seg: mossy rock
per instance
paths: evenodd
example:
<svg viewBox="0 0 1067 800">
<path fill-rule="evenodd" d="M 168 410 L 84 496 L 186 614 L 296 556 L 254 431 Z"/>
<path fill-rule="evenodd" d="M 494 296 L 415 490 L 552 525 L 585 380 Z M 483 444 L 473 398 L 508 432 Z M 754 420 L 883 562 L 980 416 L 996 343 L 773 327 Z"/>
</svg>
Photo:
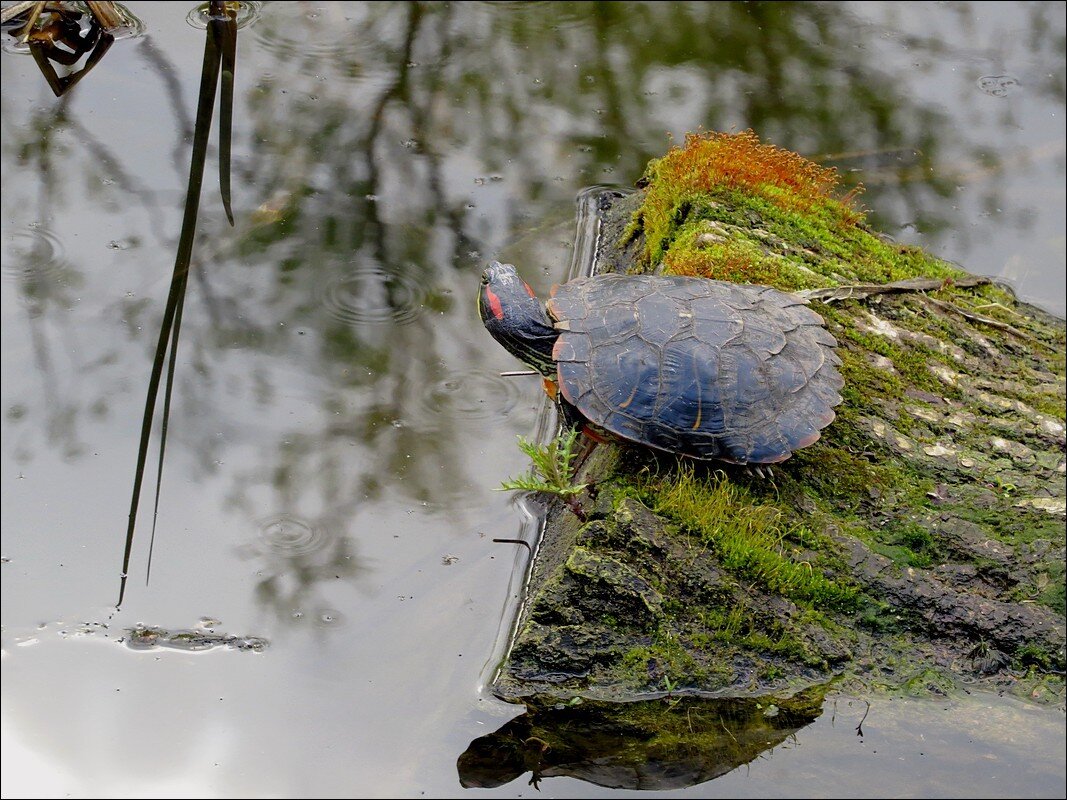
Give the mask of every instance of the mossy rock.
<svg viewBox="0 0 1067 800">
<path fill-rule="evenodd" d="M 1062 703 L 1065 659 L 1065 322 L 1018 302 L 1010 291 L 869 230 L 853 198 L 835 199 L 833 173 L 746 134 L 694 136 L 649 166 L 639 192 L 603 194 L 596 271 L 660 271 L 763 283 L 807 294 L 838 340 L 845 386 L 837 418 L 816 442 L 762 478 L 730 465 L 687 462 L 634 448 L 596 447 L 577 479 L 594 487 L 585 524 L 560 505 L 551 507 L 512 648 L 493 686 L 502 698 L 631 700 L 664 691 L 739 697 L 794 693 L 833 679 L 853 687 L 935 691 L 978 680 Z"/>
</svg>

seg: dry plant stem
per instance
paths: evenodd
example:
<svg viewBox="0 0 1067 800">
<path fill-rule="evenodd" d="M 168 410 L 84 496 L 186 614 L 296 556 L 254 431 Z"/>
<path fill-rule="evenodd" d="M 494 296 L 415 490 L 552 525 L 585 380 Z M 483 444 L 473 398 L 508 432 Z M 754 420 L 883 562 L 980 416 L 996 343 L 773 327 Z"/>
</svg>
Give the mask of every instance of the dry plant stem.
<svg viewBox="0 0 1067 800">
<path fill-rule="evenodd" d="M 963 288 L 991 284 L 993 280 L 982 276 L 955 278 L 950 281 L 934 278 L 918 278 L 899 281 L 887 284 L 855 284 L 799 291 L 797 295 L 807 300 L 816 300 L 828 303 L 852 299 L 861 299 L 880 294 L 933 291 L 949 285 Z"/>
<path fill-rule="evenodd" d="M 949 282 L 939 279 L 915 278 L 883 285 L 871 284 L 856 284 L 801 291 L 795 294 L 807 300 L 817 300 L 828 304 L 834 302 L 846 300 L 861 300 L 875 295 L 884 294 L 913 292 L 920 293 L 940 289 L 948 285 L 964 288 L 994 283 L 991 279 L 983 276 L 974 276 L 954 279 Z M 928 296 L 926 300 L 939 308 L 959 315 L 968 320 L 999 329 L 1021 338 L 1033 338 L 1010 324 L 965 310 L 954 304 Z"/>
<path fill-rule="evenodd" d="M 985 316 L 966 311 L 953 304 L 933 298 L 927 296 L 927 300 L 938 307 L 949 311 L 958 314 L 968 320 L 1000 329 L 1019 337 L 1024 338 L 1033 338 L 1011 325 Z"/>
<path fill-rule="evenodd" d="M 565 500 L 567 506 L 580 522 L 584 523 L 587 521 L 588 517 L 577 496 L 573 495 L 568 495 Z"/>
<path fill-rule="evenodd" d="M 38 19 L 44 8 L 45 3 L 39 2 L 34 5 L 25 25 L 19 35 L 19 42 L 23 44 L 27 41 Z"/>
<path fill-rule="evenodd" d="M 116 8 L 115 3 L 104 0 L 87 0 L 86 4 L 94 17 L 105 31 L 109 31 L 122 25 L 124 18 L 120 11 Z"/>
<path fill-rule="evenodd" d="M 0 13 L 0 22 L 5 23 L 19 16 L 34 6 L 39 4 L 34 0 L 25 0 L 24 2 L 20 2 L 5 8 Z"/>
</svg>

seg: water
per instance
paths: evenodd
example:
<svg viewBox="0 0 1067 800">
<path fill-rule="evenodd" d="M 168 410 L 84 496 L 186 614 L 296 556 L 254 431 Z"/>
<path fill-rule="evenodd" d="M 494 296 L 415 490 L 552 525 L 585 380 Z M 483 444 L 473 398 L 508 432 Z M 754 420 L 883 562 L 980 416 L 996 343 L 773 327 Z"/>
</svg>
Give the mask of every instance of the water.
<svg viewBox="0 0 1067 800">
<path fill-rule="evenodd" d="M 472 743 L 522 712 L 482 691 L 511 619 L 527 551 L 492 539 L 518 537 L 526 512 L 496 486 L 527 468 L 513 438 L 537 433 L 542 402 L 537 380 L 498 377 L 518 365 L 482 331 L 473 305 L 479 272 L 489 258 L 515 262 L 539 294 L 564 277 L 574 248 L 575 198 L 587 185 L 635 182 L 647 161 L 692 129 L 744 130 L 839 168 L 846 188 L 862 181 L 873 226 L 979 272 L 1010 280 L 1024 298 L 1064 314 L 1065 29 L 1062 3 L 855 4 L 264 4 L 238 35 L 233 142 L 233 229 L 226 224 L 219 192 L 217 139 L 212 137 L 180 339 L 150 579 L 146 586 L 158 433 L 158 416 L 121 610 L 116 609 L 141 419 L 179 234 L 205 33 L 172 4 L 130 3 L 146 33 L 117 41 L 75 89 L 57 101 L 30 57 L 3 50 L 2 119 L 2 531 L 4 795 L 531 796 L 527 774 L 494 789 L 461 789 L 456 762 Z M 859 704 L 834 697 L 815 721 L 756 760 L 712 781 L 663 796 L 1063 794 L 1063 714 L 991 695 L 947 701 L 876 700 L 858 738 Z M 622 792 L 563 775 L 540 783 L 543 796 L 619 796 Z"/>
</svg>

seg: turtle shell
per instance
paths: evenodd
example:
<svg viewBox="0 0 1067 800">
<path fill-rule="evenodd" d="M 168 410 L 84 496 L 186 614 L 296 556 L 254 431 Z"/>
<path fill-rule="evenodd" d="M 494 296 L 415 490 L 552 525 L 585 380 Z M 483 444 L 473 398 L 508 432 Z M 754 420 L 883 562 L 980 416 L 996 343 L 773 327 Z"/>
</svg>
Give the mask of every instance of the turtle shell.
<svg viewBox="0 0 1067 800">
<path fill-rule="evenodd" d="M 700 278 L 609 274 L 574 280 L 556 288 L 546 306 L 560 334 L 553 351 L 561 393 L 589 422 L 615 435 L 651 447 L 695 458 L 759 464 L 781 462 L 798 449 L 814 443 L 835 416 L 833 407 L 840 403 L 843 380 L 835 367 L 841 363 L 833 349 L 837 342 L 802 298 L 769 287 L 728 283 Z"/>
</svg>

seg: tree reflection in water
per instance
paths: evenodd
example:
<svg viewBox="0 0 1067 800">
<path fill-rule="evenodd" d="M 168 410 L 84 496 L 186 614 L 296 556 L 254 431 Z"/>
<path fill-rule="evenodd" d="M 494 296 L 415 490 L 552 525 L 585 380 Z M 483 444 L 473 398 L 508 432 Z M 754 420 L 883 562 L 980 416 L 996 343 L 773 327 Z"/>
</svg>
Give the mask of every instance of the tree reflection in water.
<svg viewBox="0 0 1067 800">
<path fill-rule="evenodd" d="M 186 322 L 171 428 L 195 457 L 200 480 L 216 474 L 224 462 L 231 481 L 228 503 L 244 519 L 257 520 L 268 509 L 306 519 L 341 519 L 385 498 L 384 488 L 416 505 L 464 511 L 475 492 L 466 454 L 486 419 L 458 399 L 476 396 L 490 412 L 515 389 L 501 390 L 483 352 L 493 350 L 474 322 L 470 296 L 485 258 L 504 254 L 530 269 L 546 263 L 545 239 L 569 237 L 571 199 L 583 186 L 606 181 L 631 183 L 665 146 L 665 130 L 755 128 L 766 141 L 852 167 L 845 181 L 877 170 L 881 208 L 923 209 L 927 230 L 956 223 L 952 205 L 928 202 L 953 190 L 942 151 L 966 149 L 940 109 L 917 102 L 855 44 L 855 19 L 833 4 L 609 3 L 534 5 L 369 4 L 265 5 L 261 18 L 241 34 L 234 141 L 236 231 L 229 233 L 221 214 L 205 214 L 191 268 L 195 318 Z M 21 168 L 36 173 L 42 218 L 71 212 L 65 184 L 73 167 L 99 184 L 97 202 L 120 211 L 133 204 L 163 220 L 159 190 L 124 172 L 116 144 L 96 138 L 63 102 L 37 115 L 21 143 L 4 135 Z M 108 413 L 125 380 L 120 366 L 142 358 L 155 301 L 116 296 L 109 310 L 128 321 L 129 339 L 99 337 L 79 354 L 92 385 L 53 388 L 47 408 L 16 397 L 14 426 L 46 426 L 50 445 L 83 458 L 79 427 Z M 16 279 L 30 309 L 38 366 L 47 375 L 52 351 L 63 336 L 71 288 L 87 281 L 83 270 L 57 251 L 64 280 L 46 280 L 41 263 Z M 160 51 L 147 39 L 137 51 L 173 107 L 177 153 L 189 125 L 187 108 Z M 158 223 L 116 245 L 140 247 L 149 236 L 171 251 Z M 916 55 L 938 52 L 943 43 L 931 37 L 908 42 Z M 426 403 L 427 387 L 447 387 L 452 402 Z M 1037 36 L 1047 5 L 1031 6 Z"/>
</svg>

